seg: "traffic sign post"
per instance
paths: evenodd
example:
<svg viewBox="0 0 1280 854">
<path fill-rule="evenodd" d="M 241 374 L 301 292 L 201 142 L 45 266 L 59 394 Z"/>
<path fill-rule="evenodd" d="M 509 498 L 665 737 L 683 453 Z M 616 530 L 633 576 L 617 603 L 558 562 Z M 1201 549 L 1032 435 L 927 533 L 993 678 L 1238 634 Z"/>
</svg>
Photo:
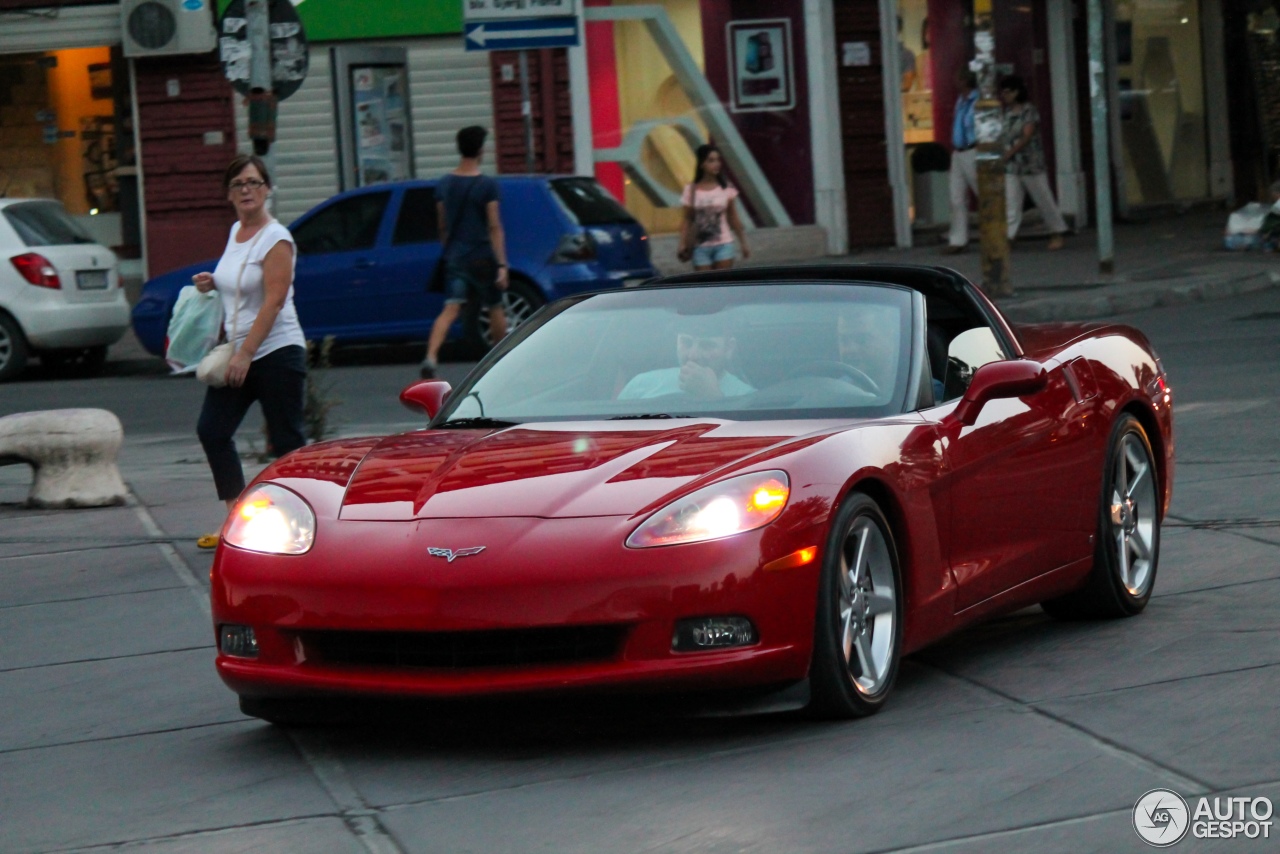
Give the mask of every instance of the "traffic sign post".
<svg viewBox="0 0 1280 854">
<path fill-rule="evenodd" d="M 534 172 L 534 147 L 532 109 L 528 72 L 528 49 L 578 46 L 581 27 L 577 0 L 482 0 L 463 0 L 464 28 L 464 42 L 466 51 L 497 50 L 519 50 L 519 66 L 527 171 Z"/>
<path fill-rule="evenodd" d="M 266 157 L 274 138 L 278 103 L 296 92 L 305 78 L 308 68 L 307 41 L 300 21 L 290 0 L 232 0 L 219 23 L 219 50 L 225 74 L 235 90 L 247 98 L 249 109 L 249 132 L 257 154 Z"/>
</svg>

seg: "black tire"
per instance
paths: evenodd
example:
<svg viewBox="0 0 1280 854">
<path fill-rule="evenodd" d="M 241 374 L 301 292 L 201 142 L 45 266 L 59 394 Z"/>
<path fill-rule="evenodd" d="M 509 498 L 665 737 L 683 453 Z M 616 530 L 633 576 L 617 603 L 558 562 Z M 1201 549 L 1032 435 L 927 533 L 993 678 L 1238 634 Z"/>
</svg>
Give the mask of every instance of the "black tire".
<svg viewBox="0 0 1280 854">
<path fill-rule="evenodd" d="M 344 704 L 337 701 L 320 698 L 294 699 L 239 696 L 239 706 L 242 713 L 281 727 L 306 727 L 341 724 L 350 721 L 350 709 Z"/>
<path fill-rule="evenodd" d="M 1114 423 L 1109 441 L 1098 512 L 1094 564 L 1081 589 L 1042 603 L 1042 609 L 1056 618 L 1067 620 L 1099 619 L 1133 616 L 1145 609 L 1153 590 L 1158 566 L 1160 535 L 1160 490 L 1159 475 L 1146 431 L 1134 416 L 1125 412 Z M 1113 518 L 1113 507 L 1117 508 L 1118 518 Z"/>
<path fill-rule="evenodd" d="M 0 383 L 17 377 L 25 370 L 29 356 L 29 349 L 24 335 L 17 322 L 0 310 Z"/>
<path fill-rule="evenodd" d="M 891 529 L 881 509 L 868 495 L 854 492 L 845 499 L 837 513 L 828 538 L 817 600 L 813 657 L 810 669 L 811 700 L 807 712 L 822 718 L 851 718 L 871 715 L 882 709 L 896 679 L 901 653 L 904 600 L 898 554 Z M 848 578 L 857 561 L 858 541 L 864 536 L 864 564 L 874 547 L 878 568 L 867 568 L 867 590 L 854 597 L 842 596 L 842 578 Z M 881 663 L 881 672 L 868 675 L 858 662 L 857 648 L 861 642 L 884 653 L 874 658 Z M 881 602 L 887 594 L 893 601 L 877 614 L 867 614 L 867 601 Z M 843 602 L 849 602 L 851 613 L 858 611 L 858 602 L 865 604 L 861 616 L 850 621 L 842 615 Z M 850 628 L 854 630 L 850 653 L 845 652 L 845 639 Z M 857 632 L 858 621 L 866 628 Z"/>
</svg>

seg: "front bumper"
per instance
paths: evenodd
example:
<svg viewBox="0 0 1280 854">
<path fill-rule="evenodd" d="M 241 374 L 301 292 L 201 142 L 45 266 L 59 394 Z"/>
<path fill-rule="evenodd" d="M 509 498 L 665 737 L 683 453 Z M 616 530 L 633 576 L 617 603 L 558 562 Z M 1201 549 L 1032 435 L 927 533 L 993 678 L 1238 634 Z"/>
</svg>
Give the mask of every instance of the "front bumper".
<svg viewBox="0 0 1280 854">
<path fill-rule="evenodd" d="M 760 567 L 775 557 L 814 543 L 768 528 L 720 541 L 638 551 L 621 546 L 636 521 L 626 517 L 580 519 L 454 519 L 407 522 L 327 522 L 319 528 L 315 547 L 306 555 L 291 557 L 257 555 L 223 546 L 214 561 L 212 594 L 214 627 L 230 623 L 254 627 L 260 654 L 254 659 L 218 655 L 216 666 L 225 684 L 241 695 L 278 697 L 317 694 L 454 698 L 581 689 L 696 690 L 775 685 L 806 677 L 811 650 L 819 559 L 804 567 L 766 571 Z M 337 663 L 316 656 L 307 639 L 313 632 L 336 631 L 425 633 L 512 630 L 565 626 L 618 626 L 622 639 L 616 652 L 603 660 L 479 667 L 423 667 Z M 673 652 L 672 635 L 678 619 L 716 615 L 746 615 L 758 629 L 759 641 L 755 645 L 702 652 Z M 428 546 L 459 548 L 485 544 L 483 553 L 451 561 L 427 555 Z"/>
</svg>

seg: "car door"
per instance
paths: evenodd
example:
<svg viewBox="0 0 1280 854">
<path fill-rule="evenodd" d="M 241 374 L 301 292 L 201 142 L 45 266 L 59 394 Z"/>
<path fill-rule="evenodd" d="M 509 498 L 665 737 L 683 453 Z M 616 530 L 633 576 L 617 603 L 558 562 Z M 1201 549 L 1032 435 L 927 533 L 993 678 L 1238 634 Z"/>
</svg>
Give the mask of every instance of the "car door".
<svg viewBox="0 0 1280 854">
<path fill-rule="evenodd" d="M 340 196 L 307 215 L 291 228 L 299 252 L 295 275 L 295 304 L 307 338 L 318 339 L 331 335 L 339 339 L 364 338 L 380 318 L 381 309 L 376 298 L 380 272 L 376 249 L 391 194 L 390 189 Z"/>
<path fill-rule="evenodd" d="M 421 339 L 429 334 L 431 323 L 443 307 L 443 293 L 427 293 L 427 286 L 441 255 L 437 217 L 435 189 L 433 185 L 407 186 L 393 204 L 394 223 L 388 244 L 379 252 L 378 311 L 378 330 L 388 338 Z"/>
<path fill-rule="evenodd" d="M 1020 398 L 989 401 L 970 427 L 949 418 L 974 371 L 983 364 L 1010 357 L 991 328 L 982 325 L 962 332 L 949 343 L 947 375 L 943 380 L 948 400 L 925 413 L 938 424 L 947 475 L 947 502 L 950 508 L 949 560 L 957 585 L 957 611 L 971 607 L 1039 575 L 1090 555 L 1092 549 L 1081 519 L 1081 460 L 1086 454 L 1084 430 L 1076 430 L 1069 416 L 1076 403 L 1060 366 L 1050 365 L 1047 385 L 1040 391 Z"/>
</svg>

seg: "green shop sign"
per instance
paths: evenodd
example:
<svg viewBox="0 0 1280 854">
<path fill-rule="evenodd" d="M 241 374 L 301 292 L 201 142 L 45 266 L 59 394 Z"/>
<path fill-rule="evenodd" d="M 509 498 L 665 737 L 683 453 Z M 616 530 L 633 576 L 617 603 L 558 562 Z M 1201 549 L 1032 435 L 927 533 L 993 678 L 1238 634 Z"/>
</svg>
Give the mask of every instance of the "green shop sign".
<svg viewBox="0 0 1280 854">
<path fill-rule="evenodd" d="M 462 33 L 462 3 L 457 0 L 292 0 L 309 41 L 315 42 L 454 34 Z M 219 16 L 224 12 L 231 0 L 218 0 Z"/>
</svg>

